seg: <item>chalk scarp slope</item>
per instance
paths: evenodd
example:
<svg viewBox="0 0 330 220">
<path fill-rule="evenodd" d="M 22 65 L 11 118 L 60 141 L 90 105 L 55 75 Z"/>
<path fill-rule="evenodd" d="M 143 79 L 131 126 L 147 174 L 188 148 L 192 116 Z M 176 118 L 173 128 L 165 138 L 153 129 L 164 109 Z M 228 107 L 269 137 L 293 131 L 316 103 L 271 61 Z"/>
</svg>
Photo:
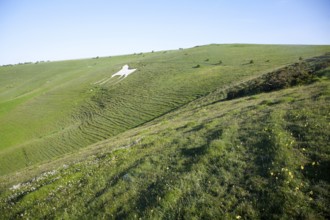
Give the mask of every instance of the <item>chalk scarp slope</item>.
<svg viewBox="0 0 330 220">
<path fill-rule="evenodd" d="M 307 58 L 322 54 L 330 49 L 325 46 L 291 46 L 257 45 L 207 45 L 183 50 L 169 51 L 113 57 L 22 65 L 0 68 L 0 175 L 4 175 L 38 163 L 47 161 L 78 150 L 141 125 L 176 109 L 198 98 L 206 95 L 216 90 L 221 90 L 298 61 L 300 57 Z M 136 71 L 123 79 L 118 79 L 119 76 L 111 77 L 127 64 Z"/>
<path fill-rule="evenodd" d="M 80 152 L 21 173 L 17 176 L 11 175 L 1 179 L 3 184 L 0 191 L 0 210 L 3 219 L 18 218 L 111 218 L 132 219 L 136 218 L 149 219 L 221 219 L 225 218 L 234 219 L 327 219 L 330 215 L 329 209 L 330 181 L 328 173 L 330 157 L 329 146 L 330 129 L 329 116 L 330 93 L 329 68 L 326 64 L 320 69 L 314 68 L 318 62 L 307 62 L 285 67 L 237 84 L 222 91 L 218 90 L 143 125 L 129 130 L 86 148 Z M 270 84 L 270 80 L 281 76 L 284 70 L 286 86 L 282 88 L 276 87 L 270 90 L 263 91 L 264 86 Z M 306 76 L 306 70 L 315 69 Z M 300 79 L 299 83 L 294 83 L 293 79 Z M 326 58 L 322 63 L 327 63 L 330 59 Z M 245 94 L 237 91 L 250 91 Z M 227 94 L 240 94 L 234 96 Z"/>
</svg>

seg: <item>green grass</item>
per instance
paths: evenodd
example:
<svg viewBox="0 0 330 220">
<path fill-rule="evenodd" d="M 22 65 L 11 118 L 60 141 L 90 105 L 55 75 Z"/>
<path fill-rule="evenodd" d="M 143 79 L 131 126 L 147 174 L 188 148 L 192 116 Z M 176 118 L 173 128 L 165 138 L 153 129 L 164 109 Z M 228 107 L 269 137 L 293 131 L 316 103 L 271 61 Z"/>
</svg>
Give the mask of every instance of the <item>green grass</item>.
<svg viewBox="0 0 330 220">
<path fill-rule="evenodd" d="M 0 76 L 18 83 L 19 79 L 9 77 L 9 71 L 24 71 L 31 76 L 37 65 L 48 65 L 49 76 L 42 79 L 42 73 L 28 84 L 30 92 L 21 87 L 2 94 L 0 116 L 1 127 L 2 147 L 0 153 L 0 219 L 25 218 L 96 219 L 106 218 L 115 219 L 278 219 L 326 219 L 330 217 L 328 205 L 330 201 L 330 180 L 328 175 L 330 156 L 328 143 L 330 135 L 329 110 L 330 102 L 329 61 L 325 56 L 323 69 L 315 69 L 317 61 L 299 61 L 300 55 L 304 58 L 324 54 L 330 47 L 243 45 L 210 45 L 190 49 L 128 56 L 30 65 L 10 67 L 1 67 Z M 126 63 L 139 70 L 118 84 L 111 83 L 99 86 L 93 84 L 119 69 Z M 56 82 L 52 85 L 40 83 L 50 77 L 56 77 Z M 89 72 L 89 65 L 95 63 L 97 67 Z M 264 85 L 276 85 L 270 89 Z M 56 76 L 56 71 L 63 71 Z M 192 68 L 199 64 L 200 68 Z"/>
<path fill-rule="evenodd" d="M 290 63 L 298 61 L 300 57 L 308 58 L 329 51 L 329 47 L 323 46 L 283 46 L 261 45 L 209 45 L 183 50 L 150 53 L 139 55 L 130 55 L 117 57 L 32 64 L 0 67 L 0 175 L 13 172 L 27 166 L 51 159 L 87 146 L 140 125 L 217 89 L 227 87 L 234 83 L 248 79 Z M 110 82 L 101 86 L 94 83 L 107 77 L 119 70 L 126 63 L 139 70 L 118 84 Z M 201 68 L 192 68 L 198 64 Z M 255 63 L 247 64 L 252 59 Z M 12 160 L 18 161 L 13 166 Z M 220 66 L 219 60 L 223 61 Z"/>
<path fill-rule="evenodd" d="M 0 206 L 3 219 L 22 216 L 26 218 L 112 218 L 175 219 L 179 218 L 198 219 L 238 218 L 249 219 L 280 218 L 327 219 L 330 214 L 328 207 L 330 187 L 328 174 L 329 166 L 329 94 L 329 80 L 323 80 L 311 84 L 268 93 L 264 93 L 228 101 L 223 101 L 200 107 L 198 101 L 189 104 L 196 107 L 194 111 L 178 110 L 137 128 L 125 132 L 67 158 L 43 166 L 42 170 L 51 170 L 30 179 L 35 170 L 22 172 L 22 175 L 4 180 L 0 198 Z M 17 189 L 7 189 L 19 181 L 24 183 Z"/>
</svg>

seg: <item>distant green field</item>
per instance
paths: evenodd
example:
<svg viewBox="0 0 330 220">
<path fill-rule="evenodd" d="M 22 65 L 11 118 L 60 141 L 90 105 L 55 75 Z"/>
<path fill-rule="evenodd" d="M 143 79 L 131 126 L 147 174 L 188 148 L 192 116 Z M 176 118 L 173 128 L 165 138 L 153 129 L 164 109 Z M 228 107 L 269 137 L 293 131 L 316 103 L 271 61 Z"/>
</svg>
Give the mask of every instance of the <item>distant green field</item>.
<svg viewBox="0 0 330 220">
<path fill-rule="evenodd" d="M 0 67 L 0 175 L 8 174 L 29 166 L 52 159 L 88 146 L 143 124 L 213 91 L 230 86 L 299 60 L 329 52 L 330 46 L 238 45 L 214 45 L 202 46 L 188 49 L 92 59 L 41 63 Z M 131 68 L 137 68 L 136 72 L 117 84 L 114 78 L 104 85 L 94 84 L 109 77 L 120 69 L 125 64 L 129 64 Z"/>
<path fill-rule="evenodd" d="M 24 218 L 29 219 L 89 219 L 330 219 L 330 185 L 329 171 L 330 167 L 330 54 L 310 60 L 299 61 L 300 56 L 306 57 L 311 47 L 259 46 L 213 45 L 168 53 L 196 54 L 201 60 L 212 59 L 212 50 L 215 55 L 217 50 L 236 51 L 242 61 L 232 61 L 232 66 L 209 66 L 202 61 L 179 65 L 183 70 L 176 72 L 169 67 L 163 74 L 156 71 L 156 67 L 157 53 L 145 55 L 145 59 L 155 60 L 146 65 L 143 73 L 141 64 L 133 64 L 140 70 L 113 87 L 96 88 L 95 97 L 82 92 L 78 106 L 72 108 L 75 115 L 68 117 L 71 121 L 63 131 L 63 135 L 74 130 L 75 123 L 81 119 L 82 133 L 80 143 L 89 138 L 88 133 L 94 131 L 92 125 L 96 125 L 102 114 L 124 120 L 127 113 L 139 115 L 149 110 L 154 113 L 132 121 L 131 125 L 116 131 L 121 134 L 110 133 L 107 139 L 43 164 L 32 165 L 22 170 L 0 177 L 0 219 Z M 267 57 L 266 48 L 273 52 L 277 50 L 279 59 L 276 66 L 264 61 Z M 255 54 L 260 49 L 266 54 L 261 61 L 252 56 L 245 60 L 243 54 Z M 147 97 L 143 96 L 139 99 L 144 90 L 151 91 Z M 157 103 L 161 100 L 168 104 L 157 108 Z M 28 102 L 22 101 L 8 113 Z M 134 123 L 143 123 L 151 118 L 156 118 L 137 127 Z M 324 53 L 327 47 L 320 47 L 318 53 Z M 290 65 L 277 69 L 288 61 Z M 295 55 L 299 51 L 304 51 L 304 55 Z M 144 103 L 148 103 L 150 107 L 143 109 Z M 95 107 L 100 102 L 103 110 Z M 100 128 L 96 128 L 99 135 L 103 134 Z M 133 82 L 142 84 L 133 88 Z M 109 131 L 116 126 L 104 127 Z M 225 72 L 226 68 L 238 71 Z M 200 55 L 210 50 L 208 56 Z M 247 65 L 250 59 L 254 60 L 253 64 Z M 110 105 L 114 99 L 118 105 Z M 171 111 L 159 117 L 161 112 Z M 193 69 L 198 63 L 202 67 Z M 36 152 L 43 148 L 36 146 Z"/>
</svg>

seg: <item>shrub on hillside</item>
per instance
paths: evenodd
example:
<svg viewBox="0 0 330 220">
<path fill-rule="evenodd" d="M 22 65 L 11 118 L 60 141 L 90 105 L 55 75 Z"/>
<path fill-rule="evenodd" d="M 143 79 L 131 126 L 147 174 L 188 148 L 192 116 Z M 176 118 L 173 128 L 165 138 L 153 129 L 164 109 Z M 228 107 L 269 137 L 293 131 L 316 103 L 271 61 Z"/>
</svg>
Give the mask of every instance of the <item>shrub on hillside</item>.
<svg viewBox="0 0 330 220">
<path fill-rule="evenodd" d="M 314 81 L 317 74 L 316 72 L 330 66 L 330 56 L 322 56 L 317 59 L 311 59 L 306 62 L 296 63 L 292 65 L 282 68 L 278 70 L 244 83 L 231 90 L 227 93 L 227 99 L 232 99 L 249 95 L 253 95 L 262 92 L 268 92 L 290 87 L 296 85 L 310 83 Z"/>
</svg>

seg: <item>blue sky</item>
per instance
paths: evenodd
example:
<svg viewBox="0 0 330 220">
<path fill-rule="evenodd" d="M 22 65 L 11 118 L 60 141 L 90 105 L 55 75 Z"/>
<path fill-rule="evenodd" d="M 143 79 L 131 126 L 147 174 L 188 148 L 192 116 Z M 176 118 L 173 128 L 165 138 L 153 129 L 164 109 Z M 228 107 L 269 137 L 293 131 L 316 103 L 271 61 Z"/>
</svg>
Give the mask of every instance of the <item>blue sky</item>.
<svg viewBox="0 0 330 220">
<path fill-rule="evenodd" d="M 5 64 L 43 60 L 58 60 L 127 54 L 137 52 L 183 48 L 212 43 L 249 43 L 272 44 L 330 44 L 330 0 L 156 0 L 51 0 L 0 0 L 0 65 Z"/>
</svg>

